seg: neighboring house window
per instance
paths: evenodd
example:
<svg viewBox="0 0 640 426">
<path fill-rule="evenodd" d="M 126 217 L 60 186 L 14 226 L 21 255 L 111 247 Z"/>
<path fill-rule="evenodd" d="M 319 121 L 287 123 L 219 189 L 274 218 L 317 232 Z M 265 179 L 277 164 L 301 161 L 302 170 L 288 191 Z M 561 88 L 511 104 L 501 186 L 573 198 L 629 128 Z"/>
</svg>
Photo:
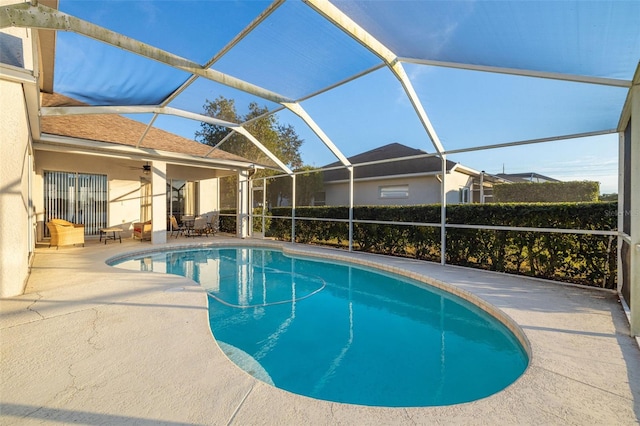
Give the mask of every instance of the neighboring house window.
<svg viewBox="0 0 640 426">
<path fill-rule="evenodd" d="M 85 225 L 85 235 L 98 235 L 100 229 L 107 226 L 107 175 L 86 174 L 71 172 L 60 172 L 44 171 L 45 208 L 45 222 L 55 218 L 67 220 L 71 222 Z M 44 237 L 50 236 L 46 226 L 44 230 Z"/>
<path fill-rule="evenodd" d="M 379 198 L 388 199 L 392 199 L 409 198 L 409 184 L 406 185 L 381 186 L 379 188 Z"/>
<path fill-rule="evenodd" d="M 468 187 L 463 187 L 459 189 L 459 202 L 462 203 L 469 203 L 470 201 L 470 191 Z"/>
<path fill-rule="evenodd" d="M 326 192 L 316 192 L 313 197 L 313 200 L 312 205 L 315 206 L 325 206 L 326 204 Z"/>
<path fill-rule="evenodd" d="M 151 220 L 152 195 L 151 190 L 151 183 L 145 180 L 142 180 L 140 190 L 140 221 L 145 222 Z"/>
</svg>

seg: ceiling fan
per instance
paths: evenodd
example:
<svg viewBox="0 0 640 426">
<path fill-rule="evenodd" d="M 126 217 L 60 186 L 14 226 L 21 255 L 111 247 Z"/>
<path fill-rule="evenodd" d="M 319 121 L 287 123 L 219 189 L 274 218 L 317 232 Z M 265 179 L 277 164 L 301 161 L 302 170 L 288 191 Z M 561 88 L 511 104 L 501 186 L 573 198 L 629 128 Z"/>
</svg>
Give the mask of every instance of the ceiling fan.
<svg viewBox="0 0 640 426">
<path fill-rule="evenodd" d="M 143 174 L 147 175 L 151 173 L 151 166 L 149 162 L 146 162 L 142 167 L 138 166 L 129 166 L 127 167 L 131 170 L 141 170 Z"/>
</svg>

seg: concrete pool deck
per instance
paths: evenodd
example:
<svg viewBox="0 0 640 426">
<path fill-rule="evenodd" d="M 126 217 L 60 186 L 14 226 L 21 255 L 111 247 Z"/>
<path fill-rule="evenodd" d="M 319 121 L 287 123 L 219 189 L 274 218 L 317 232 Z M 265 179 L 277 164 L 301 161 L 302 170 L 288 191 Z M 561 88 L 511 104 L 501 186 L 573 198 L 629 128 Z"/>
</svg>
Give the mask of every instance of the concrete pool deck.
<svg viewBox="0 0 640 426">
<path fill-rule="evenodd" d="M 637 424 L 640 417 L 640 350 L 635 339 L 630 337 L 627 319 L 615 293 L 432 263 L 291 244 L 272 243 L 290 250 L 381 265 L 431 277 L 477 296 L 506 314 L 521 327 L 532 348 L 530 367 L 512 386 L 490 397 L 470 403 L 441 407 L 415 408 L 377 408 L 320 401 L 283 391 L 254 379 L 226 358 L 211 334 L 208 323 L 207 296 L 199 286 L 184 277 L 120 270 L 106 265 L 104 260 L 122 253 L 166 247 L 217 243 L 248 244 L 261 241 L 220 237 L 191 240 L 179 239 L 160 246 L 129 240 L 105 244 L 90 239 L 85 247 L 37 248 L 26 295 L 0 300 L 0 424 L 90 424 L 244 425 L 253 424 L 295 425 L 310 424 L 529 424 L 622 425 Z"/>
</svg>

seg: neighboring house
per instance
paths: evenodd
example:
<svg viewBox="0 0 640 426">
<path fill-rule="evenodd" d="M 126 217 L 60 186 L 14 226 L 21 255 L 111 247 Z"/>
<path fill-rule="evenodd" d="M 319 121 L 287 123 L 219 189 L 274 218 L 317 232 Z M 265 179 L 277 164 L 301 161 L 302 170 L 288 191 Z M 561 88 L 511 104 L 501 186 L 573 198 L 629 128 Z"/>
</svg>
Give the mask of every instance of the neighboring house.
<svg viewBox="0 0 640 426">
<path fill-rule="evenodd" d="M 503 179 L 508 182 L 513 183 L 529 182 L 534 183 L 556 182 L 560 182 L 559 180 L 546 176 L 533 172 L 529 172 L 525 173 L 510 173 L 512 174 L 503 173 L 495 175 L 497 177 Z"/>
<path fill-rule="evenodd" d="M 407 205 L 441 203 L 442 162 L 440 158 L 428 156 L 426 152 L 397 143 L 393 143 L 347 158 L 354 166 L 354 205 Z M 485 199 L 490 193 L 491 185 L 496 178 L 451 161 L 446 161 L 445 190 L 447 204 L 480 202 L 480 183 L 482 180 Z M 349 172 L 345 168 L 324 171 L 324 194 L 319 194 L 318 199 L 324 198 L 326 205 L 349 205 Z M 322 168 L 338 167 L 341 163 L 335 162 Z"/>
</svg>

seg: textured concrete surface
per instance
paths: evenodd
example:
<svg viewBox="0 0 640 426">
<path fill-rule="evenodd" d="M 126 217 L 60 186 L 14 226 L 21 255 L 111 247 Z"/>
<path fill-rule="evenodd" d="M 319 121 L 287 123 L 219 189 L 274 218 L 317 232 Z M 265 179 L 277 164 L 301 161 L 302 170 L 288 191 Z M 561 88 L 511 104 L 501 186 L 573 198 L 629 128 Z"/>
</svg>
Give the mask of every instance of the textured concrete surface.
<svg viewBox="0 0 640 426">
<path fill-rule="evenodd" d="M 472 403 L 430 408 L 377 408 L 320 401 L 282 391 L 249 376 L 226 358 L 209 331 L 206 293 L 197 285 L 184 277 L 125 271 L 106 266 L 105 260 L 120 253 L 154 249 L 159 247 L 130 240 L 105 245 L 90 240 L 85 247 L 37 248 L 26 295 L 0 300 L 0 424 L 96 424 L 239 425 L 262 424 L 286 425 L 437 424 L 527 424 L 624 425 L 637 424 L 640 416 L 640 350 L 629 334 L 628 321 L 614 293 L 449 266 L 292 244 L 277 244 L 289 252 L 321 255 L 385 267 L 415 277 L 427 276 L 436 285 L 447 287 L 466 297 L 481 299 L 484 306 L 503 318 L 529 343 L 532 356 L 529 368 L 520 379 L 500 393 Z M 162 247 L 190 244 L 247 244 L 252 242 L 216 236 L 208 239 L 172 240 Z"/>
</svg>

